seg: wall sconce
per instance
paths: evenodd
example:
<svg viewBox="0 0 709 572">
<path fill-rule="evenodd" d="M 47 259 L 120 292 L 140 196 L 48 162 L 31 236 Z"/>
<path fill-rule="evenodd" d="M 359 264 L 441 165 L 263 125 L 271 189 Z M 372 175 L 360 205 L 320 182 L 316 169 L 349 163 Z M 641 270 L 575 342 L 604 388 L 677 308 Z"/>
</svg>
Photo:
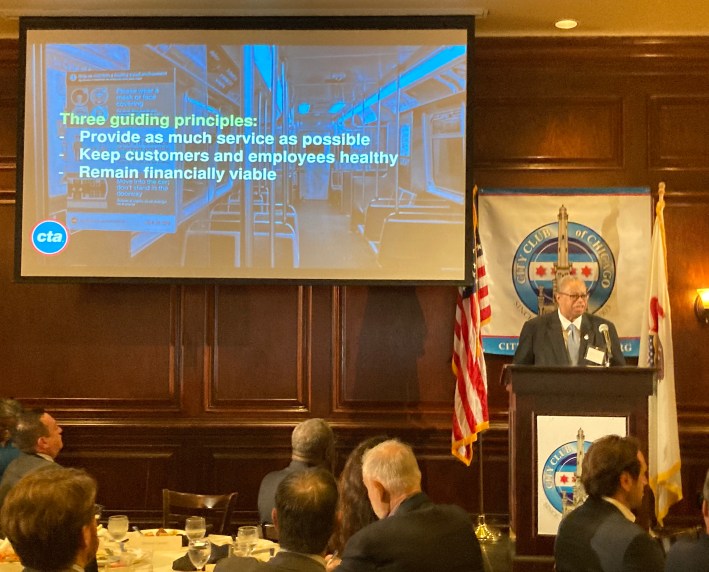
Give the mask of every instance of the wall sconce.
<svg viewBox="0 0 709 572">
<path fill-rule="evenodd" d="M 697 290 L 697 296 L 695 300 L 695 312 L 699 320 L 709 324 L 709 288 L 702 288 Z"/>
</svg>

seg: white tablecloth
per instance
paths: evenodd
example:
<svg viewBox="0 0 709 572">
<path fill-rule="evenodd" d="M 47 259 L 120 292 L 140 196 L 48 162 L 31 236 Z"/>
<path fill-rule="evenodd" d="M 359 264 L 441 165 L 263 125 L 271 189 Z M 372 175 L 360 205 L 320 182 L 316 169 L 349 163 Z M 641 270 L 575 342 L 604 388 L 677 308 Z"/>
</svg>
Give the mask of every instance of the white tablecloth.
<svg viewBox="0 0 709 572">
<path fill-rule="evenodd" d="M 130 568 L 111 566 L 105 569 L 109 571 L 114 569 L 118 572 L 124 570 L 132 572 L 148 572 L 149 566 L 142 566 L 151 556 L 153 572 L 171 572 L 173 562 L 186 554 L 188 548 L 179 546 L 182 538 L 171 538 L 173 546 L 168 547 L 158 541 L 149 539 L 145 543 L 136 532 L 130 532 L 128 536 L 129 540 L 126 544 L 127 549 L 139 554 L 146 554 L 143 558 L 139 560 Z M 254 557 L 264 562 L 271 558 L 271 548 L 274 554 L 278 549 L 278 545 L 268 540 L 259 539 L 255 549 Z M 23 566 L 19 563 L 0 563 L 0 572 L 22 572 Z M 229 536 L 212 535 L 208 537 L 212 543 L 219 546 L 232 543 Z M 108 542 L 108 546 L 112 546 L 110 542 L 100 537 L 100 551 L 105 548 L 104 543 Z M 207 572 L 211 572 L 215 564 L 208 564 L 206 568 Z"/>
</svg>

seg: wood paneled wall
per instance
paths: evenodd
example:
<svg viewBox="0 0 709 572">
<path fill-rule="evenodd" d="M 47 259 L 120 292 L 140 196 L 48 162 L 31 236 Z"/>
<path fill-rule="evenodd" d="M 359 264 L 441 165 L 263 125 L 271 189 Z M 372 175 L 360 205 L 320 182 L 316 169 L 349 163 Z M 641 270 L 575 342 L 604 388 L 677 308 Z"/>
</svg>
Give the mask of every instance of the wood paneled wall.
<svg viewBox="0 0 709 572">
<path fill-rule="evenodd" d="M 437 501 L 458 503 L 473 513 L 480 510 L 478 464 L 466 469 L 449 454 L 453 380 L 450 368 L 456 290 L 451 287 L 379 287 L 65 284 L 21 285 L 12 282 L 13 257 L 18 69 L 17 42 L 8 40 L 0 42 L 0 392 L 49 409 L 64 426 L 65 448 L 59 459 L 64 465 L 83 466 L 99 479 L 99 500 L 112 512 L 127 512 L 135 522 L 152 523 L 158 521 L 161 487 L 207 492 L 239 491 L 239 521 L 256 519 L 256 495 L 261 475 L 288 463 L 290 430 L 297 421 L 316 415 L 330 420 L 337 434 L 340 463 L 358 440 L 373 434 L 391 434 L 412 442 L 420 459 L 426 488 Z M 694 502 L 709 463 L 709 394 L 707 387 L 709 328 L 695 320 L 692 307 L 696 288 L 709 285 L 709 38 L 496 39 L 487 37 L 476 42 L 474 141 L 477 184 L 490 187 L 651 186 L 667 182 L 666 219 L 685 500 L 673 509 L 670 522 L 681 526 L 699 521 Z M 484 508 L 488 516 L 506 518 L 508 481 L 507 396 L 496 380 L 507 358 L 489 356 L 491 430 L 484 434 Z"/>
</svg>

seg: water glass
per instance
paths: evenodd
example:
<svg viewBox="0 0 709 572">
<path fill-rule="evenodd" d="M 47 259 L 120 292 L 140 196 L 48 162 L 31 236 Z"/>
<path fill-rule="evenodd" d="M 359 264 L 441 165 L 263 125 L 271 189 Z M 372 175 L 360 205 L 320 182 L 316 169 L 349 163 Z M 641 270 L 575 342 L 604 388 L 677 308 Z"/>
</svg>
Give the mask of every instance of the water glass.
<svg viewBox="0 0 709 572">
<path fill-rule="evenodd" d="M 191 516 L 186 519 L 185 526 L 185 532 L 188 539 L 193 540 L 199 539 L 204 537 L 206 533 L 206 522 L 204 517 L 196 516 Z"/>
<path fill-rule="evenodd" d="M 205 566 L 209 559 L 211 554 L 211 543 L 208 539 L 200 538 L 201 539 L 190 540 L 188 546 L 188 556 L 192 564 L 197 570 L 201 570 Z"/>
<path fill-rule="evenodd" d="M 107 531 L 113 540 L 117 542 L 125 538 L 128 531 L 129 525 L 129 520 L 127 515 L 115 515 L 109 517 L 107 525 Z"/>
<path fill-rule="evenodd" d="M 236 538 L 238 552 L 246 556 L 250 556 L 258 541 L 258 527 L 254 526 L 239 526 L 237 534 L 237 540 Z"/>
</svg>

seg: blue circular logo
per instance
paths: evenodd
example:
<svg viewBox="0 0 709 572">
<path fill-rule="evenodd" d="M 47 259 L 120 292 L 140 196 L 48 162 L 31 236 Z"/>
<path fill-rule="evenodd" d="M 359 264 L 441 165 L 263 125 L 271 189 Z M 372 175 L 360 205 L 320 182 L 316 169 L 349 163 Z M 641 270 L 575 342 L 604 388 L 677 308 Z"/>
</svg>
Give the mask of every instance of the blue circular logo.
<svg viewBox="0 0 709 572">
<path fill-rule="evenodd" d="M 563 494 L 572 501 L 576 477 L 577 455 L 577 442 L 573 441 L 560 446 L 549 457 L 544 464 L 542 475 L 542 483 L 544 492 L 547 499 L 556 510 L 563 513 L 562 500 Z M 585 453 L 590 448 L 591 442 L 584 441 L 583 448 Z"/>
<path fill-rule="evenodd" d="M 543 305 L 553 305 L 553 281 L 555 277 L 558 254 L 558 223 L 550 223 L 534 230 L 522 241 L 515 253 L 512 270 L 514 286 L 518 296 L 524 305 L 534 314 L 539 313 L 539 296 L 543 298 Z M 570 273 L 584 281 L 589 292 L 588 311 L 594 313 L 606 303 L 614 287 L 616 271 L 616 264 L 612 251 L 604 239 L 590 227 L 576 223 L 568 222 L 568 256 Z"/>
<path fill-rule="evenodd" d="M 56 220 L 44 220 L 37 224 L 32 231 L 31 238 L 33 247 L 41 254 L 48 255 L 54 255 L 60 253 L 68 244 L 69 235 L 65 226 Z"/>
</svg>

